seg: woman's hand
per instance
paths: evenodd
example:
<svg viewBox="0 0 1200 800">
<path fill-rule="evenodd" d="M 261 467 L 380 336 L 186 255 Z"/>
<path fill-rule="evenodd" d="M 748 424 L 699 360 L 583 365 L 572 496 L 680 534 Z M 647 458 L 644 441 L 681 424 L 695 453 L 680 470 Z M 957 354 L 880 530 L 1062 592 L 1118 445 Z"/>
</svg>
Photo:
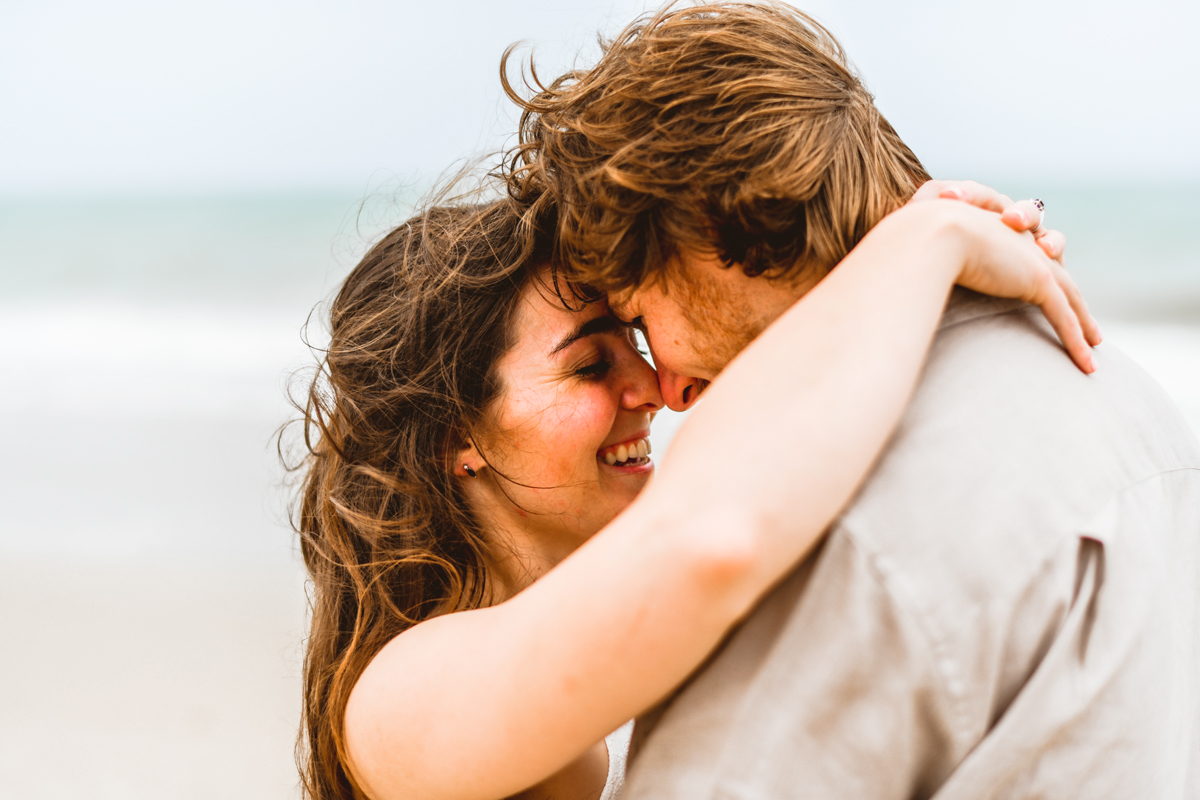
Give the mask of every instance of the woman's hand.
<svg viewBox="0 0 1200 800">
<path fill-rule="evenodd" d="M 946 212 L 956 220 L 959 233 L 965 234 L 969 253 L 957 282 L 965 287 L 992 295 L 1018 298 L 1039 306 L 1056 331 L 1075 363 L 1087 374 L 1095 370 L 1089 346 L 1097 346 L 1103 340 L 1099 327 L 1089 310 L 1078 287 L 1062 265 L 1066 238 L 1056 230 L 1041 230 L 1035 238 L 1031 232 L 1041 224 L 1042 212 L 1031 200 L 1015 201 L 989 188 L 973 182 L 928 181 L 910 200 L 910 206 L 940 199 L 957 200 L 993 214 Z M 1022 240 L 1036 244 L 1038 248 L 1018 247 L 1012 236 L 1005 235 L 1004 226 L 1019 235 Z M 997 226 L 995 214 L 1003 225 Z M 1036 256 L 1039 248 L 1044 258 Z"/>
<path fill-rule="evenodd" d="M 1042 221 L 1042 212 L 1029 200 L 1015 201 L 998 191 L 974 181 L 959 181 L 931 180 L 923 184 L 909 201 L 920 202 L 933 199 L 954 199 L 1000 214 L 1003 222 L 1018 232 L 1034 231 Z M 1057 230 L 1046 229 L 1037 235 L 1036 241 L 1048 257 L 1063 265 L 1063 257 L 1065 250 L 1065 236 Z"/>
</svg>

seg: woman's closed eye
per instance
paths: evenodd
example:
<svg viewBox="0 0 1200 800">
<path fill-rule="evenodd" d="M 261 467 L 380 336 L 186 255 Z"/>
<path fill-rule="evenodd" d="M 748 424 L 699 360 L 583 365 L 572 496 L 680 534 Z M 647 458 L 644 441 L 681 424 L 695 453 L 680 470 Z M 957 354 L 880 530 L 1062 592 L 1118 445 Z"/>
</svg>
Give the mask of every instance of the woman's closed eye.
<svg viewBox="0 0 1200 800">
<path fill-rule="evenodd" d="M 575 370 L 575 375 L 591 380 L 598 380 L 608 374 L 612 367 L 612 362 L 606 358 L 602 358 L 598 360 Z"/>
</svg>

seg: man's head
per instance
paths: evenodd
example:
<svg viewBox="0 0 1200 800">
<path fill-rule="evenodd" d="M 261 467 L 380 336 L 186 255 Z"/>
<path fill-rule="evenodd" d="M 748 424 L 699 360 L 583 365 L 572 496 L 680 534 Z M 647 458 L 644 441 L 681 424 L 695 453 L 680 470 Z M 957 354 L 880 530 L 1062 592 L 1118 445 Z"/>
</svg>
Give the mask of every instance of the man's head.
<svg viewBox="0 0 1200 800">
<path fill-rule="evenodd" d="M 724 3 L 666 10 L 637 21 L 608 44 L 595 68 L 567 73 L 525 101 L 510 93 L 523 107 L 521 141 L 511 161 L 510 192 L 556 216 L 559 260 L 580 280 L 610 293 L 616 312 L 627 319 L 642 316 L 671 407 L 684 407 L 751 339 L 835 265 L 882 217 L 902 204 L 929 176 L 879 112 L 833 36 L 809 17 L 787 6 Z"/>
</svg>

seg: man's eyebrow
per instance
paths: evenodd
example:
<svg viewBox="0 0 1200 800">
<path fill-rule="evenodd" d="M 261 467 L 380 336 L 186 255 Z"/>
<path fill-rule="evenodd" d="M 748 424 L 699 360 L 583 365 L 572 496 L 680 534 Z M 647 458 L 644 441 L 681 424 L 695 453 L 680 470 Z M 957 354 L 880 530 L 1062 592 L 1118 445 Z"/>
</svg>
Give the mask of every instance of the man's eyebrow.
<svg viewBox="0 0 1200 800">
<path fill-rule="evenodd" d="M 555 346 L 549 355 L 555 355 L 579 340 L 596 334 L 609 333 L 624 327 L 622 323 L 609 313 L 604 315 L 595 317 L 581 324 L 565 337 Z"/>
</svg>

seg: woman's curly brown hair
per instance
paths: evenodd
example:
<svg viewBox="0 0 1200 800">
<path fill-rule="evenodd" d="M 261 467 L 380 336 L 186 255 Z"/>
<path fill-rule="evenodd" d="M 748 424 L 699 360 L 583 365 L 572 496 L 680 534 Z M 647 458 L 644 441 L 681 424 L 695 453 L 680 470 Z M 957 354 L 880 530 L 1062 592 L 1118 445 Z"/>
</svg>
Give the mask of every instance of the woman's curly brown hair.
<svg viewBox="0 0 1200 800">
<path fill-rule="evenodd" d="M 834 37 L 812 18 L 783 4 L 721 3 L 663 10 L 636 21 L 608 43 L 593 69 L 571 71 L 544 87 L 530 67 L 534 95 L 525 99 L 506 78 L 512 47 L 505 55 L 501 76 L 507 93 L 522 109 L 519 143 L 507 160 L 509 190 L 515 200 L 556 213 L 560 261 L 578 270 L 580 279 L 608 291 L 623 291 L 657 279 L 681 248 L 714 253 L 751 274 L 787 275 L 808 267 L 827 270 L 843 258 L 882 217 L 904 203 L 929 175 L 879 112 Z"/>
<path fill-rule="evenodd" d="M 296 524 L 311 585 L 311 623 L 304 665 L 303 725 L 299 751 L 306 798 L 350 800 L 357 795 L 347 764 L 343 717 L 352 688 L 373 657 L 396 635 L 429 617 L 490 604 L 489 548 L 451 473 L 451 455 L 463 446 L 501 388 L 493 367 L 510 345 L 511 320 L 521 291 L 539 267 L 548 263 L 548 238 L 525 223 L 509 199 L 481 206 L 431 206 L 378 241 L 346 278 L 330 309 L 331 340 L 303 406 L 304 458 L 295 468 L 304 472 Z"/>
</svg>

